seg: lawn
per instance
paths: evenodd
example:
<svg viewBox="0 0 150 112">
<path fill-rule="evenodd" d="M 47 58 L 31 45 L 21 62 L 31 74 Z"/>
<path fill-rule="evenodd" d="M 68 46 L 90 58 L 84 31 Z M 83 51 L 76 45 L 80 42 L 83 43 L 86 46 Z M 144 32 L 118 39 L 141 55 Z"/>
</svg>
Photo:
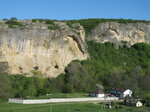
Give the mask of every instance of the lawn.
<svg viewBox="0 0 150 112">
<path fill-rule="evenodd" d="M 88 94 L 86 93 L 52 93 L 48 95 L 46 95 L 35 97 L 29 97 L 25 99 L 44 99 L 57 98 L 81 98 L 88 97 Z"/>
<path fill-rule="evenodd" d="M 117 109 L 113 108 L 112 109 L 104 108 L 104 107 L 102 103 L 101 104 L 97 103 L 65 103 L 49 104 L 31 104 L 33 105 L 25 104 L 18 104 L 6 103 L 2 103 L 4 104 L 0 104 L 0 112 L 150 112 L 150 108 L 146 107 L 142 107 L 138 108 L 134 107 L 120 106 L 122 107 L 121 109 Z"/>
</svg>

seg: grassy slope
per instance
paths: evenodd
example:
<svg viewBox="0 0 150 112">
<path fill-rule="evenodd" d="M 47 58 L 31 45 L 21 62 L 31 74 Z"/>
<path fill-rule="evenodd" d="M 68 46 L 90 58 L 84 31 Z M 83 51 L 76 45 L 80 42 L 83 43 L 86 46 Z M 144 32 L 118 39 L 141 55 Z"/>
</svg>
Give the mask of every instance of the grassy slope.
<svg viewBox="0 0 150 112">
<path fill-rule="evenodd" d="M 49 95 L 45 95 L 37 97 L 29 97 L 26 99 L 43 99 L 56 98 L 82 98 L 87 97 L 87 95 L 86 97 L 87 93 L 53 93 Z"/>
<path fill-rule="evenodd" d="M 69 103 L 63 104 L 65 103 L 57 104 L 41 104 L 31 105 L 15 104 L 5 103 L 7 104 L 0 104 L 0 112 L 128 112 L 126 111 L 131 112 L 149 112 L 150 110 L 150 108 L 146 107 L 142 107 L 138 108 L 132 107 L 122 106 L 122 109 L 107 109 L 102 106 L 102 104 L 83 103 Z"/>
</svg>

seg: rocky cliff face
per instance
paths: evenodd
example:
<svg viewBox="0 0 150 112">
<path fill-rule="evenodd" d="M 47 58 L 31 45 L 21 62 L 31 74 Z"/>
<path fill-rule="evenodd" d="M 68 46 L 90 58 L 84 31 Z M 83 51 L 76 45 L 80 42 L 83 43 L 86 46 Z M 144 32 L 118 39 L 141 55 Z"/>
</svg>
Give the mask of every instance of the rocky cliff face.
<svg viewBox="0 0 150 112">
<path fill-rule="evenodd" d="M 57 27 L 56 29 L 50 29 L 51 25 L 42 22 L 38 22 L 34 23 L 29 20 L 19 21 L 24 25 L 20 27 L 9 28 L 7 24 L 0 20 L 0 70 L 8 72 L 12 74 L 22 74 L 27 73 L 28 75 L 32 75 L 30 71 L 39 69 L 38 70 L 42 72 L 46 77 L 55 77 L 59 74 L 63 73 L 66 66 L 73 60 L 83 60 L 88 58 L 88 53 L 86 49 L 86 44 L 85 40 L 90 41 L 88 40 L 93 40 L 101 43 L 108 42 L 112 42 L 117 47 L 124 44 L 131 45 L 135 43 L 144 42 L 150 44 L 150 24 L 140 23 L 133 23 L 123 24 L 114 22 L 110 22 L 102 23 L 92 30 L 90 34 L 85 37 L 85 32 L 83 26 L 77 23 L 71 25 L 71 27 L 64 22 L 53 22 Z"/>
<path fill-rule="evenodd" d="M 58 28 L 54 30 L 50 29 L 48 29 L 48 25 L 43 23 L 38 23 L 40 22 L 34 23 L 33 23 L 29 21 L 25 22 L 21 23 L 24 24 L 22 28 L 8 28 L 8 25 L 5 24 L 1 22 L 0 29 L 0 62 L 1 64 L 0 69 L 3 70 L 6 68 L 9 73 L 14 74 L 19 74 L 28 73 L 28 75 L 31 75 L 31 71 L 35 69 L 39 69 L 46 77 L 54 77 L 58 75 L 59 74 L 63 73 L 65 66 L 66 66 L 73 60 L 77 60 L 75 59 L 81 60 L 85 59 L 89 56 L 88 55 L 85 48 L 85 33 L 83 27 L 78 24 L 74 24 L 74 27 L 78 27 L 76 28 L 70 28 L 63 22 L 56 22 L 54 23 Z M 6 67 L 2 66 L 5 64 Z"/>
<path fill-rule="evenodd" d="M 120 45 L 126 44 L 126 45 L 130 46 L 136 43 L 144 42 L 149 44 L 150 42 L 150 24 L 148 23 L 128 23 L 126 24 L 113 22 L 109 22 L 107 23 L 103 23 L 99 24 L 96 28 L 92 30 L 90 34 L 88 36 L 87 40 L 93 40 L 97 42 L 104 43 L 104 42 L 108 42 L 115 43 L 113 44 L 117 47 Z"/>
</svg>

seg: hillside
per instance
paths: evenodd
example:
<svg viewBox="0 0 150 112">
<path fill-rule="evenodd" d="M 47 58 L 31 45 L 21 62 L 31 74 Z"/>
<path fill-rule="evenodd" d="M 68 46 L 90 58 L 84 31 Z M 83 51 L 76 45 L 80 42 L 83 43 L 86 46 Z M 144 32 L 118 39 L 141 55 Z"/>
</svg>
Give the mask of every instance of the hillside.
<svg viewBox="0 0 150 112">
<path fill-rule="evenodd" d="M 149 96 L 150 86 L 149 80 L 150 76 L 150 47 L 149 43 L 150 37 L 150 23 L 146 21 L 141 21 L 117 20 L 106 20 L 109 22 L 98 20 L 58 21 L 45 20 L 2 20 L 0 26 L 0 50 L 1 55 L 0 59 L 1 61 L 0 66 L 1 72 L 0 79 L 1 87 L 6 87 L 0 89 L 0 97 L 21 97 L 45 95 L 51 93 L 65 93 L 88 92 L 96 89 L 97 85 L 102 85 L 107 93 L 109 88 L 113 87 L 120 88 L 131 88 L 134 92 L 134 96 L 142 96 L 146 95 Z M 9 75 L 11 74 L 19 74 L 17 75 Z"/>
<path fill-rule="evenodd" d="M 150 85 L 149 77 L 150 79 L 150 45 L 143 43 L 139 43 L 134 45 L 130 47 L 126 46 L 119 47 L 117 50 L 112 43 L 104 43 L 106 44 L 91 42 L 87 42 L 90 59 L 80 61 L 76 60 L 71 62 L 65 69 L 65 73 L 60 75 L 55 78 L 43 78 L 43 76 L 38 70 L 33 72 L 36 74 L 32 77 L 27 77 L 20 75 L 7 75 L 1 72 L 0 79 L 0 85 L 6 87 L 0 89 L 0 97 L 7 97 L 11 94 L 11 97 L 20 97 L 35 96 L 44 95 L 52 93 L 86 93 L 97 88 L 97 85 L 100 85 L 104 87 L 104 91 L 107 93 L 110 88 L 130 88 L 133 92 L 133 97 L 138 96 L 142 97 L 145 95 L 149 95 L 150 89 L 149 85 Z"/>
</svg>

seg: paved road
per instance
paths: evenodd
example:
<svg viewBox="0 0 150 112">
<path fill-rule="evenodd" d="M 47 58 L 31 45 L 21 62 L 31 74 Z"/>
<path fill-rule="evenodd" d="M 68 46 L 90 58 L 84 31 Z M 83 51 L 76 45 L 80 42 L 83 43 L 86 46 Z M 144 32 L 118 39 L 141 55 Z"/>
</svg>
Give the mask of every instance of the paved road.
<svg viewBox="0 0 150 112">
<path fill-rule="evenodd" d="M 35 99 L 29 100 L 31 99 L 26 100 L 16 99 L 9 99 L 9 102 L 12 103 L 29 104 L 33 104 L 48 103 L 54 103 L 69 102 L 81 102 L 96 101 L 116 101 L 119 99 L 117 97 L 113 97 L 101 98 L 93 97 L 95 98 L 62 98 L 48 99 Z"/>
</svg>

